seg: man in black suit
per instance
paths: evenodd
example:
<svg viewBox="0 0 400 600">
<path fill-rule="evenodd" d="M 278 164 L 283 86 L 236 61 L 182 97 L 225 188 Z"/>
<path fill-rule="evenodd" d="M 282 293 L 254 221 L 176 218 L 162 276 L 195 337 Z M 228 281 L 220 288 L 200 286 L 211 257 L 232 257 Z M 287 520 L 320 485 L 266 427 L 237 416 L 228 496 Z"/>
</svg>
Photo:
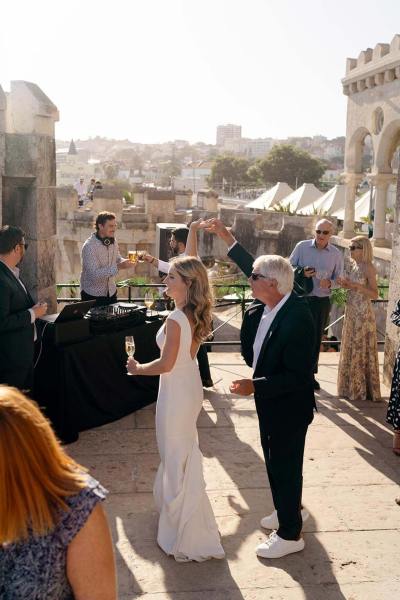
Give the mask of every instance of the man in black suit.
<svg viewBox="0 0 400 600">
<path fill-rule="evenodd" d="M 27 247 L 24 232 L 19 227 L 3 226 L 0 230 L 0 383 L 11 385 L 23 390 L 31 389 L 33 381 L 33 359 L 34 355 L 35 319 L 44 315 L 47 310 L 47 303 L 41 303 L 35 304 L 29 292 L 19 277 L 19 270 L 17 266 L 22 260 Z"/>
<path fill-rule="evenodd" d="M 266 558 L 278 558 L 304 549 L 304 541 L 301 536 L 303 518 L 309 516 L 301 509 L 303 456 L 307 429 L 312 420 L 315 403 L 313 385 L 313 353 L 315 330 L 311 313 L 306 300 L 293 293 L 293 270 L 288 260 L 276 255 L 263 255 L 255 260 L 236 240 L 220 221 L 213 219 L 206 223 L 206 227 L 224 239 L 229 247 L 228 255 L 233 259 L 249 278 L 255 302 L 246 310 L 241 330 L 242 353 L 246 363 L 254 369 L 253 378 L 233 381 L 230 391 L 242 395 L 254 394 L 259 423 L 261 441 L 275 509 L 272 514 L 262 519 L 261 526 L 270 529 L 277 529 L 256 550 L 258 556 Z"/>
</svg>

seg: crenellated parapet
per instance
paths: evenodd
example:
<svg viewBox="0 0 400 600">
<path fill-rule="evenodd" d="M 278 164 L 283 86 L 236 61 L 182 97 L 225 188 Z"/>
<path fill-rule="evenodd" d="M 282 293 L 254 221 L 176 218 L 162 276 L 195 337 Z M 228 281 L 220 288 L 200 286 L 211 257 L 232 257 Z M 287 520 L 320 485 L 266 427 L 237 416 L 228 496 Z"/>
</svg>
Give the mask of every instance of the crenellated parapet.
<svg viewBox="0 0 400 600">
<path fill-rule="evenodd" d="M 342 80 L 344 95 L 353 95 L 375 87 L 384 85 L 397 79 L 400 80 L 400 35 L 396 34 L 390 44 L 384 43 L 378 43 L 374 49 L 368 48 L 360 53 L 357 59 L 353 58 L 348 58 L 346 64 L 346 75 Z"/>
<path fill-rule="evenodd" d="M 5 131 L 9 134 L 31 134 L 46 135 L 54 137 L 54 123 L 59 120 L 58 109 L 42 90 L 36 84 L 25 81 L 11 81 L 10 91 L 5 94 L 6 99 L 5 114 Z"/>
</svg>

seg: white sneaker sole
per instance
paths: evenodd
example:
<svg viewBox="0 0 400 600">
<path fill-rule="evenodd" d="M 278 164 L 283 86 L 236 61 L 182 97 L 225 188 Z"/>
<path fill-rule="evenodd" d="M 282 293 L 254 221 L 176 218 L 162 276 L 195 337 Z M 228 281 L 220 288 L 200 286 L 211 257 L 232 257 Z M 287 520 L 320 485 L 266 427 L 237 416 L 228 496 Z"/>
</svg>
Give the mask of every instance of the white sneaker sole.
<svg viewBox="0 0 400 600">
<path fill-rule="evenodd" d="M 273 551 L 275 550 L 270 548 L 256 547 L 256 553 L 258 557 L 265 558 L 271 558 L 271 559 L 283 557 L 293 553 L 299 552 L 303 550 L 305 546 L 304 540 L 302 539 L 297 542 L 295 547 L 280 550 Z"/>
</svg>

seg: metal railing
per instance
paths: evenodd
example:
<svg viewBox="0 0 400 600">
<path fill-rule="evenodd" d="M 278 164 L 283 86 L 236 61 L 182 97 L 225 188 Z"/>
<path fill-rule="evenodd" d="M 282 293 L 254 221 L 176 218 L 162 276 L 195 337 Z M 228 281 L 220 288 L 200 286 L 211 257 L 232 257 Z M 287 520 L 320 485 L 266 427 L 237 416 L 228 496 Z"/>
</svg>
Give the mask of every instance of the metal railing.
<svg viewBox="0 0 400 600">
<path fill-rule="evenodd" d="M 225 294 L 222 298 L 215 297 L 215 306 L 219 308 L 225 306 L 240 305 L 240 310 L 231 316 L 217 327 L 212 333 L 214 334 L 241 312 L 242 320 L 247 305 L 255 300 L 251 297 L 246 297 L 246 291 L 251 288 L 248 284 L 227 284 L 212 284 L 213 289 L 239 290 L 237 299 L 232 297 L 227 298 L 230 294 Z M 128 295 L 127 301 L 132 303 L 141 302 L 144 300 L 142 296 L 133 296 L 132 289 L 137 288 L 151 289 L 153 288 L 158 290 L 167 286 L 162 283 L 138 283 L 117 285 L 117 289 L 128 289 Z M 213 340 L 205 342 L 206 345 L 213 346 L 221 346 L 240 345 L 240 340 L 235 340 L 229 341 L 224 340 L 218 341 Z M 81 284 L 75 283 L 61 283 L 56 286 L 58 290 L 62 288 L 73 289 L 79 289 Z M 75 302 L 80 299 L 78 295 L 74 297 L 57 297 L 57 303 L 66 303 Z M 341 339 L 336 340 L 322 340 L 321 345 L 341 345 Z M 339 322 L 344 318 L 344 314 L 338 318 L 327 326 L 323 331 L 328 331 L 332 326 Z M 389 300 L 382 298 L 371 300 L 373 304 L 383 303 L 387 304 Z M 390 287 L 387 285 L 382 285 L 377 288 L 384 291 Z M 380 345 L 385 345 L 385 339 L 376 341 Z M 384 333 L 377 329 L 377 333 L 384 337 Z M 162 299 L 160 295 L 154 300 Z"/>
</svg>

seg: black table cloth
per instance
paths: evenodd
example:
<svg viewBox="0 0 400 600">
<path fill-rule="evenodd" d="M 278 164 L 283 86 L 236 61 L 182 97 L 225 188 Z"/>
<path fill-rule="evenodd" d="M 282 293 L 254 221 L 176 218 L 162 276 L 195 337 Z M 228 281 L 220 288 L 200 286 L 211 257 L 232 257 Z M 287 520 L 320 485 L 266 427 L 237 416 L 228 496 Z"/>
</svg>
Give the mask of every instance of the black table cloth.
<svg viewBox="0 0 400 600">
<path fill-rule="evenodd" d="M 78 432 L 116 420 L 155 401 L 157 397 L 159 377 L 144 377 L 128 376 L 126 370 L 125 335 L 134 335 L 136 348 L 135 357 L 141 363 L 153 360 L 160 355 L 155 339 L 157 331 L 163 322 L 160 318 L 142 324 L 119 332 L 96 335 L 84 341 L 56 347 L 49 332 L 44 333 L 42 352 L 35 370 L 34 397 L 51 421 L 56 432 L 60 439 L 66 443 L 78 440 Z"/>
</svg>

